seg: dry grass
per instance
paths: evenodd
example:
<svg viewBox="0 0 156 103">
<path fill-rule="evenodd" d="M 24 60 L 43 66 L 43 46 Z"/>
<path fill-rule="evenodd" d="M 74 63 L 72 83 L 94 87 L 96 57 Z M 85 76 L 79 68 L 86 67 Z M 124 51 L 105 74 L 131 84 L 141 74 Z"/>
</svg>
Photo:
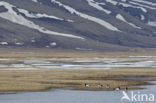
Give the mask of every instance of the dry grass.
<svg viewBox="0 0 156 103">
<path fill-rule="evenodd" d="M 126 86 L 132 89 L 137 89 L 133 86 L 144 85 L 147 83 L 143 81 L 145 80 L 140 80 L 136 78 L 139 77 L 156 77 L 156 69 L 154 68 L 126 68 L 122 69 L 121 67 L 121 69 L 101 70 L 53 70 L 17 70 L 13 71 L 9 70 L 1 70 L 0 73 L 0 90 L 1 92 L 18 91 L 39 91 L 46 90 L 54 88 L 62 88 L 71 87 L 74 89 L 81 90 L 112 90 L 117 87 L 120 86 L 123 90 Z M 98 88 L 96 84 L 101 83 L 104 85 L 102 88 Z M 110 89 L 106 89 L 105 86 L 106 84 L 110 84 L 111 88 Z M 88 82 L 91 86 L 87 88 L 83 85 Z M 135 79 L 130 79 L 128 78 L 133 77 L 137 79 Z"/>
</svg>

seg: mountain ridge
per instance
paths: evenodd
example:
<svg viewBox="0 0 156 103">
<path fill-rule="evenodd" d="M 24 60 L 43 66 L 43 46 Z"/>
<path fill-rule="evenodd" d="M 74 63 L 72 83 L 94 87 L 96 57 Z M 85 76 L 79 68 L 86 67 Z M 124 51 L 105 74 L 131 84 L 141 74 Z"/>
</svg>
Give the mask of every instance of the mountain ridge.
<svg viewBox="0 0 156 103">
<path fill-rule="evenodd" d="M 156 2 L 153 0 L 105 0 L 22 0 L 1 0 L 0 3 L 0 40 L 0 46 L 4 47 L 5 46 L 33 47 L 58 48 L 66 49 L 85 50 L 124 50 L 122 51 L 129 50 L 133 48 L 156 48 L 156 11 L 155 13 L 156 6 Z"/>
</svg>

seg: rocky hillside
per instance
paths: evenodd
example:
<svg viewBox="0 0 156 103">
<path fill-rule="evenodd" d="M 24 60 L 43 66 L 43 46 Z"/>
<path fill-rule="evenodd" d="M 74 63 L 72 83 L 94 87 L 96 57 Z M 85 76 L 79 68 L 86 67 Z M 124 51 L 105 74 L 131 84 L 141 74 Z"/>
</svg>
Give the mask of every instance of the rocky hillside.
<svg viewBox="0 0 156 103">
<path fill-rule="evenodd" d="M 64 49 L 87 50 L 128 50 L 133 47 L 150 48 L 156 48 L 156 0 L 0 0 L 0 47 L 9 46 L 16 46 L 25 47 L 23 46 L 31 47 L 60 48 Z"/>
</svg>

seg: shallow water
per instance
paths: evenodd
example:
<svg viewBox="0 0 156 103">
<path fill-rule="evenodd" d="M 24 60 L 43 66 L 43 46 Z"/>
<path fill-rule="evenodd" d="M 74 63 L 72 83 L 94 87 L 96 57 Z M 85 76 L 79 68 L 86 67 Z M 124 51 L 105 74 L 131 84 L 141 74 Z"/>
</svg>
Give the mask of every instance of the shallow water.
<svg viewBox="0 0 156 103">
<path fill-rule="evenodd" d="M 143 102 L 129 101 L 127 100 L 121 101 L 121 99 L 123 95 L 122 91 L 85 91 L 67 90 L 51 90 L 53 91 L 41 92 L 29 92 L 25 93 L 9 94 L 0 95 L 0 103 L 156 103 L 156 100 L 153 102 Z M 149 89 L 141 90 L 137 90 L 133 91 L 134 93 L 147 94 L 154 94 L 152 95 L 156 96 L 156 86 L 154 85 L 152 86 L 145 86 Z M 126 91 L 129 97 L 131 95 L 132 91 Z M 154 98 L 156 99 L 156 97 Z"/>
<path fill-rule="evenodd" d="M 0 69 L 16 69 L 14 70 L 21 69 L 108 69 L 122 67 L 156 67 L 156 57 L 154 56 L 140 56 L 136 57 L 130 56 L 131 57 L 117 58 L 111 58 L 113 57 L 107 58 L 25 58 L 21 59 L 13 58 L 0 58 L 1 63 L 0 64 Z M 12 61 L 14 62 L 4 63 L 11 60 L 16 60 L 16 62 Z"/>
</svg>

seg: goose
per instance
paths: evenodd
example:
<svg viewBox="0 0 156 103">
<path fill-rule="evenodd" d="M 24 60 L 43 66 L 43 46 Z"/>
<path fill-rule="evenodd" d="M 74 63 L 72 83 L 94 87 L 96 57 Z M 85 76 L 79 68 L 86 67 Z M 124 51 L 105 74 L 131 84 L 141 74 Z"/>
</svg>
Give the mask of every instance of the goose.
<svg viewBox="0 0 156 103">
<path fill-rule="evenodd" d="M 104 87 L 103 86 L 100 82 L 97 86 L 100 88 Z"/>
<path fill-rule="evenodd" d="M 128 90 L 128 87 L 126 87 L 125 90 Z"/>
<path fill-rule="evenodd" d="M 107 83 L 106 88 L 109 89 L 110 87 L 109 83 L 108 85 Z"/>
<path fill-rule="evenodd" d="M 85 87 L 89 87 L 91 86 L 87 83 L 85 83 Z"/>
<path fill-rule="evenodd" d="M 116 90 L 117 91 L 118 91 L 122 88 L 118 87 L 114 89 Z"/>
</svg>

